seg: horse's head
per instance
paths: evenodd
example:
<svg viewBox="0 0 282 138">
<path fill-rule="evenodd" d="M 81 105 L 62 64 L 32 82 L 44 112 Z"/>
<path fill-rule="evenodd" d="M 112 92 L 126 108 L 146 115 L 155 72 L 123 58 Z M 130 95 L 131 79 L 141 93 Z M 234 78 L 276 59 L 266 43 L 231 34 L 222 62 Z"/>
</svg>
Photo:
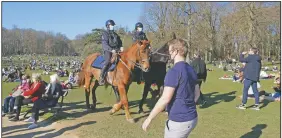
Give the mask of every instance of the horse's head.
<svg viewBox="0 0 282 138">
<path fill-rule="evenodd" d="M 134 44 L 137 50 L 136 51 L 136 61 L 140 66 L 140 67 L 144 72 L 148 72 L 150 67 L 149 59 L 150 57 L 149 58 L 150 52 L 150 41 L 144 40 L 140 41 L 138 41 Z"/>
<path fill-rule="evenodd" d="M 169 46 L 167 44 L 166 42 L 166 44 L 152 52 L 151 55 L 151 61 L 154 62 L 162 62 L 167 63 L 170 58 L 169 51 Z"/>
</svg>

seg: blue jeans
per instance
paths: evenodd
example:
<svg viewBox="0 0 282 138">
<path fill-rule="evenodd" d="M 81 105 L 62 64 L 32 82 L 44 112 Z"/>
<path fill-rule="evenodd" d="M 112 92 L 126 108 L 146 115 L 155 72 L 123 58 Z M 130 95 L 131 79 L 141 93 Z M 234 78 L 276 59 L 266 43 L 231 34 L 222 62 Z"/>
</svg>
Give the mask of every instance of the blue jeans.
<svg viewBox="0 0 282 138">
<path fill-rule="evenodd" d="M 245 104 L 247 103 L 248 93 L 249 88 L 252 87 L 255 99 L 255 104 L 259 104 L 259 93 L 257 87 L 257 83 L 258 82 L 247 79 L 245 79 L 244 82 L 243 94 L 242 103 Z"/>
<path fill-rule="evenodd" d="M 15 97 L 9 96 L 5 98 L 4 101 L 4 110 L 3 108 L 4 113 L 8 113 L 10 110 L 10 113 L 13 109 L 15 101 Z"/>
<path fill-rule="evenodd" d="M 281 94 L 282 93 L 276 92 L 272 94 L 272 97 L 275 98 L 279 98 Z"/>
</svg>

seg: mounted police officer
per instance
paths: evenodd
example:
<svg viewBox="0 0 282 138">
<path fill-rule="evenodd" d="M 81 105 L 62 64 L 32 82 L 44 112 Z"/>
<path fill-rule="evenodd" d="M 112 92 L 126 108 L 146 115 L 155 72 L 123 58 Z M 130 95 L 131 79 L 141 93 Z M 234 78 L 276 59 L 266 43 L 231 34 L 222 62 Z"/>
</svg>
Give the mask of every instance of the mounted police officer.
<svg viewBox="0 0 282 138">
<path fill-rule="evenodd" d="M 145 33 L 143 31 L 143 24 L 139 22 L 135 24 L 135 31 L 133 35 L 133 39 L 132 37 L 133 42 L 136 42 L 138 40 L 148 40 Z"/>
<path fill-rule="evenodd" d="M 134 44 L 137 40 L 141 41 L 144 40 L 148 40 L 145 33 L 143 31 L 143 24 L 140 22 L 139 22 L 135 24 L 135 32 L 133 33 L 133 37 L 132 39 Z M 138 68 L 137 67 L 134 71 L 136 82 L 137 80 L 137 84 L 140 84 L 144 79 L 143 80 L 143 75 L 142 71 Z"/>
<path fill-rule="evenodd" d="M 103 31 L 102 36 L 102 43 L 104 58 L 105 60 L 103 68 L 102 68 L 99 80 L 99 84 L 102 85 L 104 84 L 104 79 L 111 64 L 110 63 L 111 58 L 113 53 L 116 53 L 117 51 L 121 51 L 122 53 L 123 49 L 122 42 L 120 38 L 117 33 L 114 32 L 114 30 L 115 22 L 112 20 L 107 20 L 105 24 L 107 30 Z"/>
</svg>

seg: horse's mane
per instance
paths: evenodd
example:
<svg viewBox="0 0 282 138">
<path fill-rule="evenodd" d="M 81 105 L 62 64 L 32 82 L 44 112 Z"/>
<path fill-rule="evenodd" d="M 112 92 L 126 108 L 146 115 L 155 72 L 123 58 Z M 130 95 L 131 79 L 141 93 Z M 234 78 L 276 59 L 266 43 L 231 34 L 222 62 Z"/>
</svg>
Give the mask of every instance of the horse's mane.
<svg viewBox="0 0 282 138">
<path fill-rule="evenodd" d="M 125 49 L 124 51 L 120 53 L 120 56 L 125 55 L 127 52 L 128 54 L 128 51 L 138 43 L 137 40 L 136 42 L 132 44 L 129 48 Z"/>
</svg>

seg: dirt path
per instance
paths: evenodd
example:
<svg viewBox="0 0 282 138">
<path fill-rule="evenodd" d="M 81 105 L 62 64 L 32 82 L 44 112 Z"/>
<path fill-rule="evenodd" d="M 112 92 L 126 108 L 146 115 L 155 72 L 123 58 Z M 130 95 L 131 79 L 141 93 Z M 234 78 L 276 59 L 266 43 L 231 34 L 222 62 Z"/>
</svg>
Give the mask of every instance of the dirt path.
<svg viewBox="0 0 282 138">
<path fill-rule="evenodd" d="M 35 129 L 30 130 L 27 128 L 30 124 L 23 121 L 13 122 L 8 121 L 7 117 L 3 117 L 2 120 L 2 137 L 7 138 L 34 138 L 38 137 L 43 138 L 54 138 L 52 137 L 61 138 L 78 138 L 80 133 L 81 133 L 80 130 L 82 130 L 88 126 L 86 125 L 91 125 L 96 123 L 95 119 L 96 120 L 102 121 L 108 118 L 109 117 L 104 117 L 105 115 L 109 116 L 107 111 L 111 108 L 109 107 L 102 107 L 102 109 L 100 104 L 99 110 L 95 112 L 101 112 L 98 114 L 94 114 L 96 113 L 92 111 L 88 111 L 85 109 L 80 109 L 82 108 L 67 110 L 73 107 L 72 106 L 66 107 L 64 107 L 64 111 L 59 114 L 58 118 L 62 118 L 57 121 L 52 122 L 44 120 L 40 120 L 39 123 L 40 127 Z"/>
</svg>

